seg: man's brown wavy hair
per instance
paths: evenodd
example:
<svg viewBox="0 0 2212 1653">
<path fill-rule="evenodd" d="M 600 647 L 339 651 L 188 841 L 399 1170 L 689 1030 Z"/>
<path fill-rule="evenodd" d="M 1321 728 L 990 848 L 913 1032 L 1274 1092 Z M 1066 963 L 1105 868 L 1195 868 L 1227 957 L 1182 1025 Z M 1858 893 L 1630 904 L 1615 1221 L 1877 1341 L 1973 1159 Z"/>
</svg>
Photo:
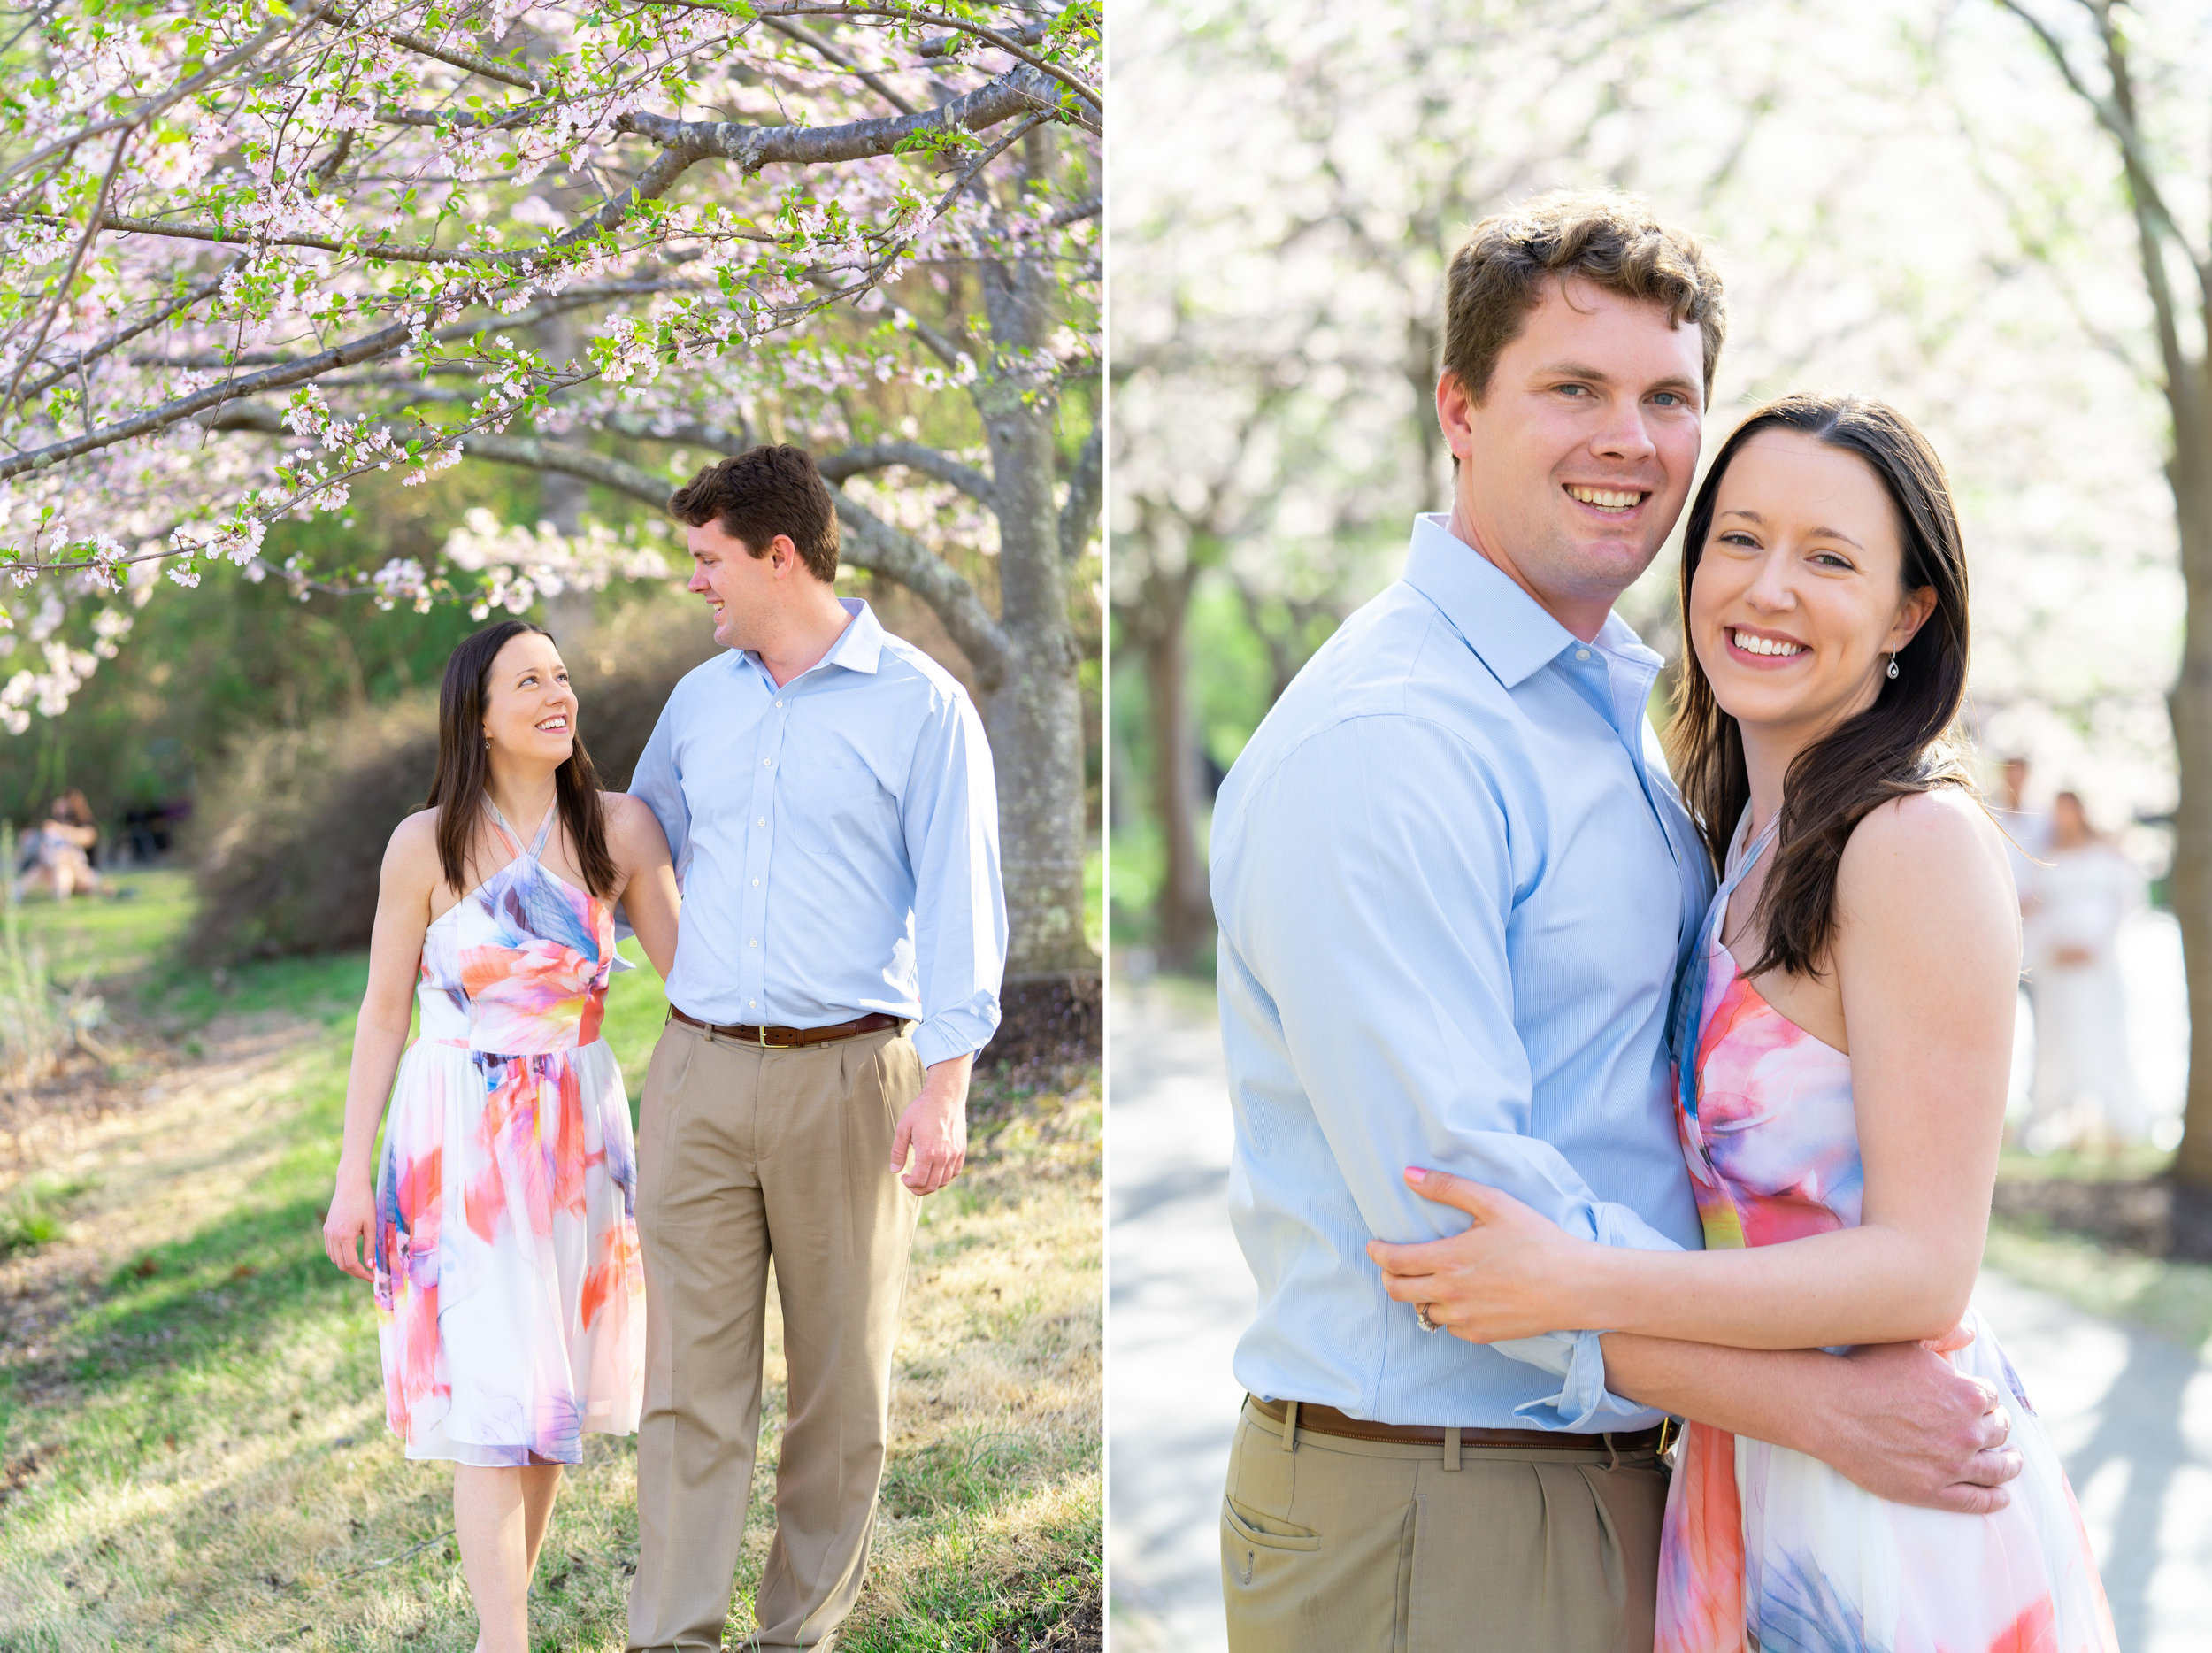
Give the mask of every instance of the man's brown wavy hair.
<svg viewBox="0 0 2212 1653">
<path fill-rule="evenodd" d="M 839 564 L 840 533 L 833 502 L 812 457 L 805 450 L 790 444 L 763 445 L 704 467 L 671 497 L 667 508 L 677 519 L 695 527 L 717 521 L 724 533 L 743 543 L 753 558 L 763 557 L 778 534 L 789 537 L 807 571 L 826 584 L 833 582 Z"/>
<path fill-rule="evenodd" d="M 1701 329 L 1704 389 L 1709 403 L 1726 326 L 1722 280 L 1699 240 L 1688 232 L 1663 224 L 1640 197 L 1608 191 L 1555 191 L 1479 221 L 1452 259 L 1446 281 L 1441 371 L 1455 377 L 1475 403 L 1485 400 L 1499 353 L 1520 333 L 1525 317 L 1542 301 L 1546 281 L 1572 277 L 1623 296 L 1663 306 L 1676 327 L 1694 321 Z"/>
</svg>

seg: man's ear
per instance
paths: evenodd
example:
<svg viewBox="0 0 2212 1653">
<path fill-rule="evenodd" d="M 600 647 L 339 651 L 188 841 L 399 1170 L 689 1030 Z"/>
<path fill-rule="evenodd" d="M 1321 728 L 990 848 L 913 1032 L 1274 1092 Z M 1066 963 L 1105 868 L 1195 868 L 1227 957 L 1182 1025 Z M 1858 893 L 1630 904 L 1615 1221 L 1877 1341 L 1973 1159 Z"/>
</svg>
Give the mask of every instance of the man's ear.
<svg viewBox="0 0 2212 1653">
<path fill-rule="evenodd" d="M 779 534 L 769 542 L 768 554 L 772 572 L 777 578 L 787 577 L 800 565 L 801 560 L 795 542 L 788 535 Z"/>
<path fill-rule="evenodd" d="M 1465 457 L 1472 446 L 1470 416 L 1474 403 L 1457 374 L 1446 371 L 1439 376 L 1435 393 L 1436 409 L 1440 428 L 1448 446 L 1456 459 Z"/>
</svg>

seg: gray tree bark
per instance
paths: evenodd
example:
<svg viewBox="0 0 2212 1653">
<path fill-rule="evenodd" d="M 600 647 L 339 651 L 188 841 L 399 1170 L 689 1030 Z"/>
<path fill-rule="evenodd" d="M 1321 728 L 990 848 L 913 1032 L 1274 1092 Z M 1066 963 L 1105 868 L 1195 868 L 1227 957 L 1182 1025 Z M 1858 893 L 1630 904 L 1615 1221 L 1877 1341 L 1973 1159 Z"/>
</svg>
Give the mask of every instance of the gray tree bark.
<svg viewBox="0 0 2212 1653">
<path fill-rule="evenodd" d="M 1056 481 L 1057 394 L 1048 373 L 1037 367 L 1056 320 L 1050 273 L 1031 260 L 988 261 L 981 271 L 993 357 L 972 388 L 992 458 L 992 484 L 1000 532 L 1002 668 L 984 687 L 983 716 L 989 729 L 999 780 L 1002 857 L 1010 916 L 1009 977 L 1095 970 L 1099 962 L 1084 933 L 1085 797 L 1079 654 L 1069 614 L 1068 558 L 1064 553 Z"/>
</svg>

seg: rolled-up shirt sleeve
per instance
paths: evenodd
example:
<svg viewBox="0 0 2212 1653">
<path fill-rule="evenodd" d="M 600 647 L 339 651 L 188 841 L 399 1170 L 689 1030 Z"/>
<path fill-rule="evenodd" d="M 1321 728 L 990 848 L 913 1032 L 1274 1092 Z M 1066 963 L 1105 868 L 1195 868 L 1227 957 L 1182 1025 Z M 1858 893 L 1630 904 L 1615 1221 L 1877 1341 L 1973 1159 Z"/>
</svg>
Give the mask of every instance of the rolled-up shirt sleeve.
<svg viewBox="0 0 2212 1653">
<path fill-rule="evenodd" d="M 930 709 L 917 742 L 900 808 L 908 859 L 913 870 L 916 961 L 923 1017 L 913 1038 L 925 1066 L 980 1050 L 997 1029 L 1008 928 L 999 853 L 997 798 L 991 756 L 979 719 L 964 693 L 945 693 Z"/>
<path fill-rule="evenodd" d="M 1515 825 L 1482 755 L 1457 733 L 1415 716 L 1374 714 L 1321 729 L 1286 757 L 1250 797 L 1234 862 L 1240 888 L 1225 903 L 1233 945 L 1274 1002 L 1292 1062 L 1362 1218 L 1376 1237 L 1405 1243 L 1445 1236 L 1466 1226 L 1457 1210 L 1418 1198 L 1402 1180 L 1409 1166 L 1448 1170 L 1502 1189 L 1580 1237 L 1645 1249 L 1680 1249 L 1627 1205 L 1600 1200 L 1554 1145 L 1531 1134 L 1532 1069 L 1516 1026 L 1507 939 L 1519 881 L 1536 869 L 1515 870 Z M 1550 1428 L 1604 1428 L 1609 1417 L 1648 1417 L 1645 1408 L 1606 1393 L 1597 1327 L 1493 1345 L 1502 1352 L 1562 1376 L 1560 1393 L 1517 1409 L 1532 1424 Z"/>
<path fill-rule="evenodd" d="M 682 791 L 680 774 L 675 759 L 673 730 L 681 690 L 664 707 L 633 773 L 628 792 L 647 804 L 658 819 L 667 841 L 680 890 L 684 887 L 690 859 L 689 810 Z"/>
</svg>

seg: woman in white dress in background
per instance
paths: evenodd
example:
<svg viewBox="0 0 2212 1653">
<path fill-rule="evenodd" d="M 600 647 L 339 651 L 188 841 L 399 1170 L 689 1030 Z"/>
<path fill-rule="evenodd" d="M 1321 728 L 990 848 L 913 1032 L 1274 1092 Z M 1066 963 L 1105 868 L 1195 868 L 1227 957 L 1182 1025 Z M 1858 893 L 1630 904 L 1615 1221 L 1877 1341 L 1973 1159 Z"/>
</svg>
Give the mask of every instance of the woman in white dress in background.
<svg viewBox="0 0 2212 1653">
<path fill-rule="evenodd" d="M 2090 1146 L 2107 1150 L 2148 1137 L 2148 1130 L 2130 1063 L 2125 996 L 2117 950 L 2118 932 L 2141 899 L 2141 879 L 2132 864 L 2091 825 L 2079 796 L 2070 789 L 2054 798 L 2049 831 L 2024 902 L 2025 950 L 2035 1015 L 2035 1061 L 2024 1144 L 2033 1152 Z"/>
</svg>

